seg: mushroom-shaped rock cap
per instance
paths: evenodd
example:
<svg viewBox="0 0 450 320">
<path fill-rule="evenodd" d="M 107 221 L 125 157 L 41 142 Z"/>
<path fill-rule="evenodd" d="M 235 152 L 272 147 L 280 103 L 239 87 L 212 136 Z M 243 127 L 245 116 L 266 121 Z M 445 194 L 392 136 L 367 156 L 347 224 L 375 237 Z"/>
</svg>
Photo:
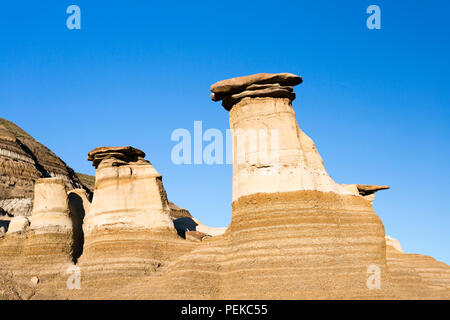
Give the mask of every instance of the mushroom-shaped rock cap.
<svg viewBox="0 0 450 320">
<path fill-rule="evenodd" d="M 222 100 L 222 104 L 226 110 L 231 110 L 232 106 L 236 104 L 244 98 L 259 98 L 263 97 L 282 98 L 289 98 L 291 101 L 295 99 L 295 94 L 293 91 L 293 86 L 300 84 L 302 82 L 302 78 L 296 75 L 289 73 L 280 73 L 276 74 L 266 73 L 260 73 L 252 75 L 234 78 L 221 81 L 214 84 L 210 88 L 212 92 L 211 97 L 212 101 L 218 101 Z"/>
<path fill-rule="evenodd" d="M 102 160 L 107 159 L 113 158 L 121 160 L 128 161 L 138 158 L 145 158 L 145 153 L 138 149 L 134 148 L 130 146 L 125 146 L 123 147 L 100 147 L 93 150 L 88 153 L 87 160 L 92 161 L 94 167 L 97 167 Z"/>
<path fill-rule="evenodd" d="M 302 77 L 289 73 L 279 73 L 275 74 L 269 73 L 259 73 L 253 75 L 238 77 L 220 81 L 212 85 L 210 88 L 213 93 L 217 95 L 227 95 L 241 92 L 247 87 L 254 84 L 273 84 L 277 83 L 281 85 L 288 86 L 294 86 L 302 83 Z"/>
</svg>

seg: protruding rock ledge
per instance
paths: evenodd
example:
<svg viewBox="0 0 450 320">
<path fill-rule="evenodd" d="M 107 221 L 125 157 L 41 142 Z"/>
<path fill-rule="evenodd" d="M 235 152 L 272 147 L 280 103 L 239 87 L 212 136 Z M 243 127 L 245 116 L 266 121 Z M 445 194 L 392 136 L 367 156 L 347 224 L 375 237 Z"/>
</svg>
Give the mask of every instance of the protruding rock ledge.
<svg viewBox="0 0 450 320">
<path fill-rule="evenodd" d="M 359 195 L 363 197 L 367 200 L 371 202 L 373 202 L 373 201 L 375 197 L 375 193 L 381 190 L 391 189 L 390 188 L 389 186 L 373 185 L 351 184 L 342 184 L 342 186 L 356 195 Z"/>
<path fill-rule="evenodd" d="M 137 161 L 141 159 L 143 160 L 145 156 L 144 152 L 136 148 L 129 146 L 123 146 L 119 147 L 100 147 L 95 149 L 88 153 L 87 160 L 92 161 L 94 167 L 96 168 L 99 166 L 100 162 L 106 159 L 114 159 L 119 161 L 117 164 L 119 164 L 122 160 L 124 165 L 129 162 L 133 162 Z"/>
<path fill-rule="evenodd" d="M 222 101 L 222 105 L 226 110 L 230 110 L 238 102 L 245 98 L 257 98 L 262 97 L 283 98 L 287 98 L 293 101 L 296 97 L 292 87 L 299 84 L 302 82 L 302 78 L 296 75 L 289 73 L 280 73 L 276 74 L 266 73 L 260 73 L 253 75 L 233 78 L 220 81 L 214 84 L 210 88 L 212 92 L 211 97 L 213 101 Z"/>
<path fill-rule="evenodd" d="M 398 240 L 387 235 L 385 236 L 386 244 L 392 247 L 398 251 L 402 253 L 404 253 L 404 252 L 399 241 Z"/>
</svg>

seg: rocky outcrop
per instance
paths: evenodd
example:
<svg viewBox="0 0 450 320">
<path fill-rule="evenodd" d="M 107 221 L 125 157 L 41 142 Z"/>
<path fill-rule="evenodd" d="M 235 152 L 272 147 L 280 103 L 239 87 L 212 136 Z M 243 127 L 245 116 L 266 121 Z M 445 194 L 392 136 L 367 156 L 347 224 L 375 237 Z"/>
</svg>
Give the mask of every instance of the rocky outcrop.
<svg viewBox="0 0 450 320">
<path fill-rule="evenodd" d="M 101 147 L 90 152 L 88 158 L 97 169 L 94 196 L 89 210 L 86 214 L 83 225 L 84 239 L 83 253 L 79 260 L 79 264 L 84 272 L 84 278 L 88 288 L 94 288 L 101 283 L 106 284 L 113 282 L 117 285 L 130 279 L 152 273 L 184 252 L 185 248 L 193 245 L 179 236 L 170 215 L 170 210 L 166 193 L 162 184 L 162 178 L 149 161 L 144 159 L 145 153 L 140 150 L 130 147 Z"/>
<path fill-rule="evenodd" d="M 6 281 L 16 288 L 32 283 L 30 296 L 34 298 L 181 299 L 450 299 L 450 267 L 427 256 L 403 253 L 399 242 L 385 235 L 384 226 L 372 207 L 374 193 L 389 187 L 368 185 L 339 185 L 329 176 L 314 143 L 298 126 L 292 106 L 292 96 L 278 96 L 277 89 L 293 94 L 293 86 L 301 82 L 301 78 L 291 74 L 260 74 L 222 81 L 212 86 L 214 100 L 228 100 L 230 123 L 234 137 L 232 219 L 228 228 L 212 228 L 202 225 L 185 210 L 169 202 L 162 181 L 162 177 L 145 157 L 144 152 L 132 147 L 101 147 L 90 152 L 88 158 L 97 169 L 92 203 L 84 190 L 76 189 L 67 193 L 65 181 L 56 178 L 38 180 L 35 186 L 34 208 L 31 217 L 13 217 L 8 233 L 0 237 L 0 270 L 12 271 L 12 275 Z M 66 270 L 78 268 L 82 279 L 78 290 L 68 290 Z M 20 297 L 14 290 L 9 293 L 11 297 Z"/>
<path fill-rule="evenodd" d="M 374 201 L 375 197 L 375 193 L 381 190 L 391 189 L 390 188 L 389 186 L 370 185 L 354 184 L 342 184 L 342 186 L 351 192 L 356 195 L 359 195 L 363 197 L 367 200 L 372 203 Z"/>
<path fill-rule="evenodd" d="M 291 103 L 292 99 L 268 95 L 258 95 L 259 90 L 249 90 L 256 94 L 234 101 L 230 107 L 229 117 L 231 130 L 233 135 L 233 202 L 242 196 L 246 196 L 258 193 L 270 193 L 287 192 L 303 190 L 316 190 L 324 192 L 334 192 L 340 194 L 350 194 L 352 193 L 332 180 L 326 171 L 323 162 L 312 140 L 298 127 Z M 274 85 L 287 84 L 293 85 L 301 83 L 301 78 L 291 74 L 258 74 L 252 76 L 242 77 L 221 81 L 211 86 L 211 90 L 216 94 L 226 94 L 235 92 L 249 86 L 253 89 L 256 84 Z"/>
<path fill-rule="evenodd" d="M 85 188 L 80 181 L 73 170 L 69 167 L 58 157 L 47 148 L 34 139 L 28 134 L 10 121 L 0 118 L 0 208 L 12 215 L 22 215 L 27 216 L 31 214 L 34 184 L 36 180 L 40 178 L 53 177 L 59 178 L 63 180 L 67 188 Z"/>
<path fill-rule="evenodd" d="M 403 251 L 399 241 L 398 240 L 387 235 L 386 234 L 385 240 L 386 238 L 386 245 L 392 247 L 399 252 L 403 253 Z"/>
<path fill-rule="evenodd" d="M 30 218 L 30 229 L 35 231 L 38 233 L 55 232 L 70 233 L 72 232 L 72 222 L 69 215 L 69 209 L 67 191 L 65 185 L 64 180 L 57 178 L 45 178 L 36 180 L 35 188 L 34 201 L 32 214 Z"/>
<path fill-rule="evenodd" d="M 9 270 L 14 278 L 21 283 L 29 283 L 31 277 L 37 277 L 46 285 L 41 294 L 57 297 L 60 291 L 65 291 L 65 271 L 74 262 L 74 250 L 75 246 L 71 216 L 69 209 L 67 192 L 64 179 L 56 178 L 44 178 L 36 180 L 35 187 L 33 209 L 30 217 L 17 216 L 12 219 L 10 227 L 5 237 L 0 243 L 0 250 L 2 257 L 0 264 L 3 270 Z"/>
<path fill-rule="evenodd" d="M 272 74 L 268 73 L 261 73 L 253 75 L 240 77 L 219 81 L 211 86 L 211 99 L 214 101 L 218 101 L 222 100 L 222 104 L 226 110 L 230 110 L 233 105 L 245 98 L 265 97 L 282 98 L 287 98 L 291 101 L 295 99 L 295 93 L 293 93 L 293 86 L 300 84 L 302 82 L 302 78 L 293 74 L 287 73 Z"/>
<path fill-rule="evenodd" d="M 398 240 L 387 236 L 386 241 L 387 246 L 386 253 L 389 272 L 393 280 L 398 286 L 398 290 L 402 299 L 450 299 L 450 269 L 448 265 L 433 258 L 425 255 L 404 253 Z"/>
<path fill-rule="evenodd" d="M 97 169 L 95 191 L 92 205 L 84 223 L 84 229 L 87 234 L 96 229 L 103 228 L 118 228 L 122 229 L 133 228 L 158 229 L 173 230 L 173 223 L 169 215 L 167 195 L 162 185 L 162 177 L 153 167 L 150 162 L 144 159 L 146 153 L 131 147 L 101 147 L 90 152 L 88 158 Z"/>
<path fill-rule="evenodd" d="M 273 96 L 256 96 L 247 96 L 230 106 L 230 123 L 233 134 L 233 211 L 231 224 L 223 235 L 203 240 L 197 248 L 173 262 L 161 279 L 154 279 L 146 284 L 154 290 L 146 295 L 153 298 L 171 296 L 178 298 L 262 299 L 367 298 L 395 297 L 396 294 L 387 269 L 384 228 L 379 217 L 374 213 L 371 204 L 360 196 L 355 195 L 331 179 L 326 170 L 314 144 L 298 127 L 290 99 Z M 288 85 L 277 80 L 276 74 L 266 78 L 256 75 L 223 81 L 211 87 L 214 94 L 233 94 L 256 83 Z M 384 285 L 380 290 L 372 290 L 367 286 L 368 270 L 374 266 L 378 269 Z M 256 140 L 246 140 L 254 131 L 258 135 Z M 292 75 L 288 77 L 283 74 L 278 78 L 301 79 Z"/>
</svg>

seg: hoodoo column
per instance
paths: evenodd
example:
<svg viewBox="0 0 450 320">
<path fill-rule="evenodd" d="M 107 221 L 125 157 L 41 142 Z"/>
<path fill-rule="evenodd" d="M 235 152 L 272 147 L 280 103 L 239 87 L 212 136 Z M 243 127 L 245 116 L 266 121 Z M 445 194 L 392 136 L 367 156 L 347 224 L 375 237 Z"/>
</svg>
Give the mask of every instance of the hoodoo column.
<svg viewBox="0 0 450 320">
<path fill-rule="evenodd" d="M 222 100 L 222 104 L 229 112 L 230 125 L 233 135 L 233 202 L 240 197 L 257 193 L 272 193 L 305 190 L 313 190 L 343 194 L 350 194 L 350 192 L 332 180 L 326 171 L 322 160 L 312 140 L 301 131 L 297 123 L 291 102 L 295 99 L 294 86 L 303 82 L 301 77 L 288 73 L 274 74 L 262 73 L 254 75 L 235 78 L 221 81 L 211 86 L 212 96 L 213 101 Z"/>
<path fill-rule="evenodd" d="M 228 242 L 224 267 L 225 271 L 221 289 L 225 298 L 240 299 L 266 298 L 297 299 L 360 297 L 369 298 L 392 295 L 389 277 L 387 273 L 384 229 L 380 219 L 373 211 L 370 201 L 333 181 L 326 171 L 322 160 L 313 142 L 298 126 L 292 104 L 295 97 L 293 86 L 300 84 L 303 79 L 290 73 L 274 74 L 264 73 L 221 81 L 211 86 L 213 101 L 220 101 L 229 112 L 230 124 L 233 135 L 233 210 L 231 222 L 225 235 Z M 378 290 L 368 286 L 368 270 L 376 270 L 382 281 L 382 289 Z"/>
</svg>

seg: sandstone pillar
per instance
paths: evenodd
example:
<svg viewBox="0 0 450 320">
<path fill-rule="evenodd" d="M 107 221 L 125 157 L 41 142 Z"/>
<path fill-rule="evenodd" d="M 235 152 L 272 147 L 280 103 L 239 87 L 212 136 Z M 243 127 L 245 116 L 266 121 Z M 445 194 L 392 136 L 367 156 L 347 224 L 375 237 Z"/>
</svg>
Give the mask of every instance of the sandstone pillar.
<svg viewBox="0 0 450 320">
<path fill-rule="evenodd" d="M 34 230 L 36 233 L 54 231 L 72 233 L 72 222 L 70 217 L 67 192 L 64 180 L 59 178 L 43 178 L 37 180 L 35 185 L 33 209 L 30 219 L 30 230 Z"/>
<path fill-rule="evenodd" d="M 369 201 L 333 181 L 326 171 L 322 160 L 313 142 L 298 126 L 291 103 L 296 98 L 292 88 L 303 80 L 294 74 L 279 74 L 258 74 L 221 81 L 211 86 L 213 101 L 220 101 L 229 112 L 230 124 L 233 135 L 233 208 L 232 221 L 225 234 L 229 242 L 226 269 L 222 288 L 225 298 L 238 299 L 271 298 L 295 299 L 361 297 L 371 298 L 392 295 L 390 277 L 387 271 L 384 227 Z M 378 270 L 382 279 L 382 289 L 371 290 L 367 285 L 368 270 Z"/>
<path fill-rule="evenodd" d="M 88 158 L 97 169 L 93 200 L 89 210 L 85 212 L 85 217 L 83 225 L 84 237 L 84 243 L 83 252 L 79 260 L 79 265 L 83 274 L 83 288 L 93 290 L 94 294 L 106 294 L 95 290 L 100 286 L 109 290 L 118 289 L 130 282 L 130 278 L 148 276 L 159 271 L 159 268 L 172 259 L 183 253 L 183 247 L 191 244 L 178 236 L 170 215 L 170 208 L 162 182 L 162 178 L 149 161 L 144 159 L 145 153 L 135 148 L 129 147 L 101 147 L 89 152 Z"/>
<path fill-rule="evenodd" d="M 332 192 L 340 194 L 350 194 L 350 192 L 332 180 L 326 171 L 322 160 L 312 140 L 299 129 L 291 102 L 296 98 L 292 87 L 302 82 L 301 78 L 292 74 L 259 74 L 250 76 L 242 77 L 221 81 L 211 86 L 213 100 L 223 100 L 222 104 L 229 112 L 230 125 L 233 135 L 233 202 L 242 196 L 260 193 L 267 193 L 286 192 L 304 190 L 316 190 L 324 192 Z"/>
<path fill-rule="evenodd" d="M 84 226 L 86 235 L 97 228 L 118 228 L 124 230 L 131 228 L 148 229 L 162 229 L 174 231 L 173 223 L 169 216 L 169 209 L 166 195 L 162 185 L 161 175 L 155 169 L 150 162 L 144 159 L 145 153 L 132 147 L 102 147 L 89 152 L 88 160 L 93 161 L 93 165 L 97 168 L 95 190 L 92 205 L 86 217 Z"/>
</svg>

